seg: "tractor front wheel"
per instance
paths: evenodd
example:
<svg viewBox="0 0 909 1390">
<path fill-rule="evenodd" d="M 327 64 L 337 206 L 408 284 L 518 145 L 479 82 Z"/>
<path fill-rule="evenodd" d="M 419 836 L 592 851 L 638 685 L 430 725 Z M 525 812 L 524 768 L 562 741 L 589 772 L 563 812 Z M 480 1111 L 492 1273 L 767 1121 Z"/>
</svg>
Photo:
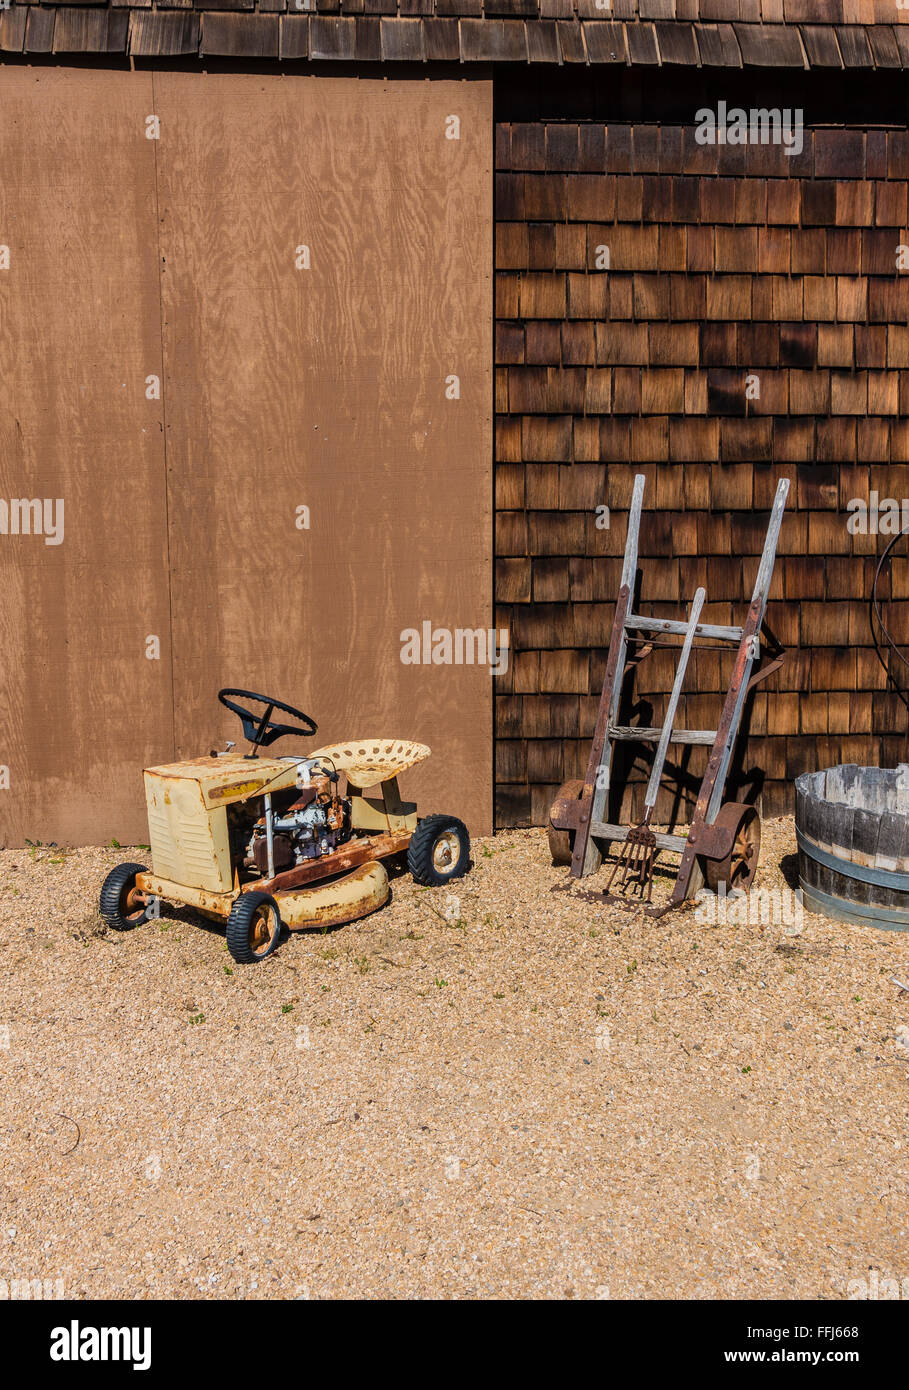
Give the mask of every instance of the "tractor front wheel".
<svg viewBox="0 0 909 1390">
<path fill-rule="evenodd" d="M 457 818 L 438 814 L 429 816 L 419 823 L 411 838 L 407 853 L 408 868 L 414 880 L 424 886 L 440 886 L 467 873 L 470 857 L 470 840 L 466 826 Z"/>
<path fill-rule="evenodd" d="M 240 964 L 252 964 L 261 962 L 275 950 L 279 942 L 281 927 L 280 913 L 275 899 L 265 893 L 251 892 L 241 894 L 233 903 L 226 927 L 227 946 L 234 960 Z"/>
<path fill-rule="evenodd" d="M 119 931 L 130 930 L 148 920 L 151 908 L 136 886 L 137 874 L 146 872 L 145 866 L 133 863 L 125 863 L 114 868 L 105 880 L 101 890 L 99 907 L 101 918 L 109 928 Z"/>
</svg>

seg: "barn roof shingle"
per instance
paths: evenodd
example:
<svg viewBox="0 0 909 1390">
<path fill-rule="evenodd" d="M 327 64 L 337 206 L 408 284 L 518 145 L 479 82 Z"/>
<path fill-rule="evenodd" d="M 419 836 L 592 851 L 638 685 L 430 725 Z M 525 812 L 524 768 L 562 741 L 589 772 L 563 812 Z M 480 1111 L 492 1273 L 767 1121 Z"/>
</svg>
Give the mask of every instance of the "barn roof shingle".
<svg viewBox="0 0 909 1390">
<path fill-rule="evenodd" d="M 909 11 L 897 8 L 896 0 L 59 0 L 53 5 L 30 5 L 16 1 L 0 12 L 0 54 L 117 53 L 143 58 L 188 56 L 287 60 L 385 62 L 535 63 L 757 69 L 897 69 L 909 67 Z"/>
</svg>

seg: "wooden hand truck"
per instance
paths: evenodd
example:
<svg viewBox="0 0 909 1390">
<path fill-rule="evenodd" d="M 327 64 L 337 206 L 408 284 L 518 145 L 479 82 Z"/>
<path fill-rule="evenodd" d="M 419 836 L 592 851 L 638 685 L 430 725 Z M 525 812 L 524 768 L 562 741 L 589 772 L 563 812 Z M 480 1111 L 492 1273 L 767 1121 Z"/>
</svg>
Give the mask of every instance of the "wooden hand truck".
<svg viewBox="0 0 909 1390">
<path fill-rule="evenodd" d="M 606 821 L 615 745 L 620 742 L 646 742 L 658 744 L 646 797 L 644 826 L 650 851 L 647 872 L 651 875 L 656 851 L 672 851 L 680 855 L 677 877 L 668 905 L 651 913 L 667 912 L 695 894 L 705 880 L 708 888 L 748 889 L 755 875 L 760 847 L 760 819 L 754 806 L 722 800 L 748 691 L 782 665 L 784 650 L 765 626 L 765 615 L 789 483 L 785 478 L 778 485 L 749 610 L 743 627 L 700 623 L 700 605 L 692 608 L 694 623 L 645 617 L 631 611 L 638 570 L 638 543 L 645 479 L 637 475 L 629 517 L 622 577 L 616 606 L 602 694 L 585 779 L 566 782 L 550 810 L 549 841 L 554 863 L 570 863 L 572 878 L 584 878 L 598 869 L 609 841 L 641 840 L 641 826 L 626 827 Z M 675 730 L 675 715 L 690 650 L 695 638 L 738 645 L 718 730 Z M 646 640 L 666 633 L 686 638 L 663 728 L 621 726 L 618 722 L 625 677 L 648 652 Z M 651 832 L 649 824 L 669 743 L 708 745 L 712 748 L 687 836 Z M 641 888 L 640 870 L 624 877 Z M 767 640 L 766 661 L 761 648 L 762 629 Z M 629 662 L 629 643 L 639 649 Z"/>
</svg>

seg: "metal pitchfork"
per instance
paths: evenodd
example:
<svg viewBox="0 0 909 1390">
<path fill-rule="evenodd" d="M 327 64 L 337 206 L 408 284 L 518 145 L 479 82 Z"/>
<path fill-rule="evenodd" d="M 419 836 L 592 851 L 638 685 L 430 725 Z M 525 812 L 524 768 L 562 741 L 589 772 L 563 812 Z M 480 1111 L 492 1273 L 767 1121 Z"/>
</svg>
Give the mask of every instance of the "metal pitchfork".
<svg viewBox="0 0 909 1390">
<path fill-rule="evenodd" d="M 650 828 L 689 658 L 706 595 L 702 586 L 695 594 L 673 686 L 652 767 L 645 798 L 645 813 L 641 822 L 628 830 L 621 853 L 612 870 L 604 892 L 607 901 L 627 908 L 632 906 L 624 895 L 628 894 L 650 904 L 652 893 L 656 837 Z M 621 869 L 618 895 L 610 892 L 613 882 Z"/>
</svg>

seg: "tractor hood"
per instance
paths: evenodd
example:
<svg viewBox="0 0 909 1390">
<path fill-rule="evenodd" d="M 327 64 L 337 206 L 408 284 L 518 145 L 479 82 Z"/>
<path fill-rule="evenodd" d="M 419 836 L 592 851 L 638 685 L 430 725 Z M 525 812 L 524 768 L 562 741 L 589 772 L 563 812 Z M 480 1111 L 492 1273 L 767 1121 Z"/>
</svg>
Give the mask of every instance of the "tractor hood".
<svg viewBox="0 0 909 1390">
<path fill-rule="evenodd" d="M 155 784 L 164 801 L 169 803 L 171 796 L 166 784 L 173 783 L 173 793 L 188 781 L 198 784 L 205 807 L 212 808 L 295 785 L 298 762 L 309 761 L 303 756 L 285 759 L 261 758 L 250 759 L 229 755 L 220 757 L 205 757 L 149 768 L 145 770 L 146 785 Z"/>
<path fill-rule="evenodd" d="M 232 884 L 227 806 L 296 785 L 298 759 L 247 758 L 229 755 L 222 757 L 205 757 L 146 769 L 144 775 L 150 844 L 155 875 L 170 882 L 210 892 L 230 892 Z"/>
</svg>

